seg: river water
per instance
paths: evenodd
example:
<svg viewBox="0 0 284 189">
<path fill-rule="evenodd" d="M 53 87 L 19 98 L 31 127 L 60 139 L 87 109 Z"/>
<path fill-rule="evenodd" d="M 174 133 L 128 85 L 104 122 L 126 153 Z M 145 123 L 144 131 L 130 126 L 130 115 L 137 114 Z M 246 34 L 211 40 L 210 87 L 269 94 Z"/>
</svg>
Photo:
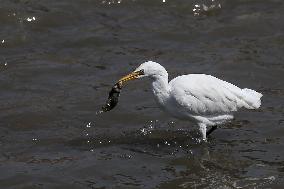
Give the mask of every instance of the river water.
<svg viewBox="0 0 284 189">
<path fill-rule="evenodd" d="M 35 188 L 81 188 L 120 188 L 124 189 L 157 188 L 164 189 L 199 188 L 284 188 L 284 8 L 284 2 L 280 0 L 209 0 L 102 0 L 0 0 L 0 188 Z M 128 73 L 141 63 L 148 60 L 158 61 L 167 69 L 171 78 L 187 73 L 204 73 L 213 75 L 242 87 L 251 88 L 263 93 L 262 106 L 259 110 L 238 112 L 234 121 L 219 128 L 210 136 L 207 143 L 199 143 L 197 127 L 192 123 L 175 120 L 162 113 L 155 104 L 150 89 L 150 83 L 147 79 L 130 82 L 122 91 L 119 104 L 114 110 L 101 114 L 96 113 L 106 101 L 109 91 L 118 78 Z"/>
</svg>

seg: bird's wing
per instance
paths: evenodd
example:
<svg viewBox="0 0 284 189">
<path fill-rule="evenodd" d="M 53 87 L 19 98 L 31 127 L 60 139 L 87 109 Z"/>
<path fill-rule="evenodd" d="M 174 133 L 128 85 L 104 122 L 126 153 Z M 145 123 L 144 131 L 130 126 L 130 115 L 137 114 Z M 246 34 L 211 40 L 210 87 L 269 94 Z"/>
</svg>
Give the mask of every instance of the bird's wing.
<svg viewBox="0 0 284 189">
<path fill-rule="evenodd" d="M 174 79 L 169 83 L 171 88 L 170 93 L 171 99 L 174 101 L 178 108 L 182 108 L 189 113 L 199 115 L 207 115 L 222 114 L 237 110 L 238 108 L 242 106 L 239 96 L 241 89 L 232 84 L 209 75 L 201 74 L 192 74 L 180 76 Z"/>
</svg>

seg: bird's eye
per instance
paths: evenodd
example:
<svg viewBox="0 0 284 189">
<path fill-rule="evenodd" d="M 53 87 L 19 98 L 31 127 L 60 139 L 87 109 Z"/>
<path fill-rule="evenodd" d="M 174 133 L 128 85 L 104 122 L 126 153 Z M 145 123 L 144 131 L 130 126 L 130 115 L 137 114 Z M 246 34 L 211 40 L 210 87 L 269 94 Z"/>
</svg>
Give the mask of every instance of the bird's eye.
<svg viewBox="0 0 284 189">
<path fill-rule="evenodd" d="M 139 73 L 139 75 L 144 75 L 144 69 L 142 69 L 138 71 Z"/>
</svg>

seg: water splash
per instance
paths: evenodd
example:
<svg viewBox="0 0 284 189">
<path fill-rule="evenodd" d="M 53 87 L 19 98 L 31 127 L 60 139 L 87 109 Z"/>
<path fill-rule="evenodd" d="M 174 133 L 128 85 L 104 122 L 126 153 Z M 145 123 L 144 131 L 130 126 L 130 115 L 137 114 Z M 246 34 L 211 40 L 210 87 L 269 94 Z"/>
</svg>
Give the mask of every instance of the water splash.
<svg viewBox="0 0 284 189">
<path fill-rule="evenodd" d="M 88 122 L 85 126 L 85 128 L 83 132 L 83 134 L 86 138 L 86 143 L 89 144 L 91 142 L 89 137 L 90 133 L 89 135 L 89 130 L 92 126 L 93 125 L 92 122 Z"/>
<path fill-rule="evenodd" d="M 103 113 L 105 111 L 100 110 L 98 111 L 96 111 L 95 115 L 98 115 Z"/>
<path fill-rule="evenodd" d="M 91 122 L 90 122 L 85 126 L 88 128 L 92 127 L 91 126 Z"/>
<path fill-rule="evenodd" d="M 217 0 L 210 0 L 212 1 L 208 1 L 208 3 L 204 4 L 206 3 L 196 3 L 193 7 L 192 9 L 194 17 L 195 16 L 207 16 L 213 14 L 214 14 L 219 11 L 222 7 L 221 3 Z"/>
<path fill-rule="evenodd" d="M 118 4 L 122 3 L 122 0 L 104 0 L 100 3 L 108 5 L 114 4 Z"/>
<path fill-rule="evenodd" d="M 165 141 L 164 144 L 170 146 L 171 144 L 167 141 Z"/>
<path fill-rule="evenodd" d="M 158 120 L 153 121 L 151 120 L 149 125 L 144 127 L 140 129 L 140 131 L 144 136 L 152 133 L 152 132 L 156 127 L 157 123 L 160 121 Z"/>
<path fill-rule="evenodd" d="M 26 18 L 26 21 L 31 22 L 36 20 L 37 19 L 33 16 L 34 17 L 30 17 Z"/>
</svg>

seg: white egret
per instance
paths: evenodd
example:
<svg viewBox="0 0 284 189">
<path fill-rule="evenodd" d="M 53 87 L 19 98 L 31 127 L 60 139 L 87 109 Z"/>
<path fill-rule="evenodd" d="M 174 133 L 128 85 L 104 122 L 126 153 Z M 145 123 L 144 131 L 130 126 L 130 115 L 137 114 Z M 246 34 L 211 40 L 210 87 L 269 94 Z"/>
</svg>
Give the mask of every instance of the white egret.
<svg viewBox="0 0 284 189">
<path fill-rule="evenodd" d="M 222 124 L 234 118 L 233 117 L 232 113 L 243 107 L 249 109 L 256 109 L 260 107 L 262 94 L 247 88 L 242 89 L 228 82 L 219 79 L 211 75 L 199 74 L 191 74 L 179 76 L 168 82 L 168 74 L 165 68 L 156 62 L 148 61 L 139 66 L 135 71 L 119 80 L 119 83 L 123 83 L 127 81 L 144 77 L 149 77 L 152 81 L 152 90 L 156 101 L 160 108 L 174 117 L 183 120 L 191 120 L 196 122 L 202 135 L 203 140 L 206 140 L 206 136 L 216 129 L 218 124 Z M 211 129 L 206 132 L 208 126 L 212 126 Z"/>
</svg>

